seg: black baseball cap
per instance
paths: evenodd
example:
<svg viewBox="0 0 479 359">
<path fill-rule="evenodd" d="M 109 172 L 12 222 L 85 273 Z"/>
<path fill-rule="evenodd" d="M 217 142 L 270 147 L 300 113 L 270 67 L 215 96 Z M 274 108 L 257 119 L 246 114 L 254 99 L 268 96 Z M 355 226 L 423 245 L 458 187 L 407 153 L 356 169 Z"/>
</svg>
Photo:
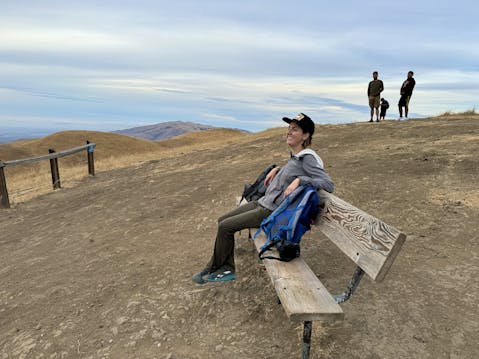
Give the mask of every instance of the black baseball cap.
<svg viewBox="0 0 479 359">
<path fill-rule="evenodd" d="M 314 122 L 311 119 L 311 118 L 303 113 L 300 113 L 295 117 L 291 119 L 287 117 L 283 117 L 283 121 L 287 122 L 289 125 L 292 121 L 293 122 L 297 123 L 299 127 L 304 131 L 302 132 L 308 133 L 312 136 L 314 134 L 315 126 Z"/>
</svg>

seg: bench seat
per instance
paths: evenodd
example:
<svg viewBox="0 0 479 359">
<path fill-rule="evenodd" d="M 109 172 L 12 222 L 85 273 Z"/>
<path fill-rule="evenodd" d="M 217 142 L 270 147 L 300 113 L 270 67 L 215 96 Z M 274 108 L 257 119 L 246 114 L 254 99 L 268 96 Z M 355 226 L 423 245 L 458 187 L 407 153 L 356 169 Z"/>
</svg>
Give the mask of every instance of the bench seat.
<svg viewBox="0 0 479 359">
<path fill-rule="evenodd" d="M 287 315 L 292 321 L 312 321 L 316 320 L 320 321 L 331 322 L 342 320 L 344 316 L 343 310 L 310 268 L 300 256 L 294 260 L 289 262 L 267 259 L 263 260 L 264 265 L 271 279 L 276 292 Z M 259 253 L 260 248 L 264 243 L 266 239 L 264 234 L 260 234 L 254 241 L 256 247 Z"/>
</svg>

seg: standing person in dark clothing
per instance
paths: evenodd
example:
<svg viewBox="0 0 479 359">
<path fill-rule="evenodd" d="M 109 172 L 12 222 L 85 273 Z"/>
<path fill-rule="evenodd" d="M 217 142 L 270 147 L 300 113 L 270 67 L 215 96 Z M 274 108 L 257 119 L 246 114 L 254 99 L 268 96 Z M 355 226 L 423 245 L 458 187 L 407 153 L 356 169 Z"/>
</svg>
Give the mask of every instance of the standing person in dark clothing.
<svg viewBox="0 0 479 359">
<path fill-rule="evenodd" d="M 379 112 L 380 98 L 380 94 L 384 89 L 382 80 L 378 80 L 378 72 L 374 70 L 373 75 L 373 80 L 369 83 L 367 93 L 369 101 L 370 113 L 370 121 L 368 122 L 373 122 L 374 109 L 376 113 L 376 121 L 379 122 Z"/>
<path fill-rule="evenodd" d="M 408 107 L 411 96 L 416 83 L 414 78 L 413 77 L 414 74 L 413 71 L 409 71 L 407 77 L 407 78 L 403 83 L 400 90 L 400 94 L 401 96 L 398 105 L 400 118 L 398 119 L 401 120 L 402 118 L 402 114 L 403 114 L 402 110 L 403 106 L 405 110 L 405 118 L 407 118 L 409 109 Z"/>
<path fill-rule="evenodd" d="M 386 112 L 389 107 L 389 104 L 387 100 L 383 98 L 381 98 L 381 102 L 380 107 L 381 108 L 380 115 L 380 120 L 384 120 L 385 118 Z"/>
</svg>

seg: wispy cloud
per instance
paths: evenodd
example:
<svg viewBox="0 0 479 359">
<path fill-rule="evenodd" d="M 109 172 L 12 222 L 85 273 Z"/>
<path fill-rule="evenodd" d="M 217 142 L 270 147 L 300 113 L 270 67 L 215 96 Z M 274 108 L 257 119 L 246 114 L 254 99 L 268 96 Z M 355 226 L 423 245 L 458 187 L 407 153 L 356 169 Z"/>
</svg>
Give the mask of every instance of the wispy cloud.
<svg viewBox="0 0 479 359">
<path fill-rule="evenodd" d="M 449 109 L 464 110 L 477 106 L 479 75 L 479 50 L 475 44 L 479 35 L 479 27 L 469 26 L 477 21 L 469 4 L 461 0 L 453 4 L 445 0 L 403 1 L 396 3 L 374 1 L 368 6 L 353 0 L 345 0 L 341 4 L 307 1 L 296 2 L 247 0 L 235 3 L 217 0 L 172 2 L 147 0 L 128 2 L 86 0 L 81 2 L 35 1 L 3 2 L 0 17 L 0 107 L 5 118 L 34 118 L 47 123 L 51 118 L 68 119 L 69 123 L 94 129 L 117 129 L 175 119 L 256 130 L 275 125 L 282 116 L 305 111 L 320 122 L 340 122 L 363 121 L 368 112 L 366 89 L 373 70 L 378 70 L 385 84 L 383 95 L 390 101 L 392 114 L 399 96 L 399 88 L 410 68 L 416 72 L 417 85 L 411 103 L 413 112 L 422 115 L 435 114 Z M 66 122 L 55 122 L 59 130 Z"/>
<path fill-rule="evenodd" d="M 33 88 L 15 87 L 8 87 L 0 86 L 0 90 L 1 89 L 8 91 L 13 91 L 22 93 L 27 95 L 47 98 L 54 99 L 63 100 L 76 101 L 91 102 L 95 102 L 99 103 L 102 102 L 101 99 L 90 97 L 69 96 L 67 95 L 56 93 L 39 90 Z"/>
</svg>

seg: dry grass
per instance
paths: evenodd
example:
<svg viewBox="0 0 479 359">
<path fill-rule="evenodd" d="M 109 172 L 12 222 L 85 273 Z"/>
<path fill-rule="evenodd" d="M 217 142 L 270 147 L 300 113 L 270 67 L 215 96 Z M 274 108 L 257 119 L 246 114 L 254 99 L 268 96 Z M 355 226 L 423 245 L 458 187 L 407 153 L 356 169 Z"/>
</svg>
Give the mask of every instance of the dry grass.
<svg viewBox="0 0 479 359">
<path fill-rule="evenodd" d="M 475 107 L 472 108 L 472 109 L 462 112 L 454 112 L 450 110 L 443 113 L 438 116 L 440 117 L 459 116 L 474 116 L 479 114 L 476 111 Z"/>
<path fill-rule="evenodd" d="M 85 144 L 87 140 L 95 143 L 95 169 L 96 173 L 132 166 L 144 162 L 172 156 L 181 153 L 188 153 L 205 149 L 220 148 L 249 135 L 240 131 L 228 129 L 215 129 L 211 130 L 194 132 L 161 141 L 150 141 L 117 134 L 89 131 L 68 131 L 56 133 L 39 139 L 18 141 L 0 145 L 0 159 L 6 161 L 37 156 L 47 154 L 49 147 L 59 151 Z M 52 191 L 52 184 L 49 161 L 44 161 L 36 163 L 5 168 L 5 175 L 11 204 L 23 202 Z M 88 177 L 88 171 L 86 151 L 59 159 L 60 176 L 62 187 L 67 188 L 74 186 Z"/>
</svg>

